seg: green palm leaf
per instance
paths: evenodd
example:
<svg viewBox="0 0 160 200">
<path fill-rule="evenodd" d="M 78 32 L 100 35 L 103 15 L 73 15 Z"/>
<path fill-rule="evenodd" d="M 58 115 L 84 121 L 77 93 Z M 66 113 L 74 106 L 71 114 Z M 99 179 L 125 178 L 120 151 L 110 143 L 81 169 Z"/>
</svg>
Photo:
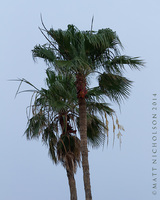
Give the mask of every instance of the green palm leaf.
<svg viewBox="0 0 160 200">
<path fill-rule="evenodd" d="M 130 94 L 130 90 L 132 82 L 126 78 L 118 75 L 110 74 L 108 74 L 104 73 L 100 75 L 98 81 L 99 79 L 99 87 L 102 92 L 112 101 L 114 101 L 120 104 L 120 102 L 124 99 L 128 98 Z"/>
</svg>

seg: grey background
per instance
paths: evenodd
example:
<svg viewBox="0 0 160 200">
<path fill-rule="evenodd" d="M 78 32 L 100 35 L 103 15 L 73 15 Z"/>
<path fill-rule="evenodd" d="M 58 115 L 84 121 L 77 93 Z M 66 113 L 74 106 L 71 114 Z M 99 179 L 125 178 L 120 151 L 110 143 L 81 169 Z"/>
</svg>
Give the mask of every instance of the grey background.
<svg viewBox="0 0 160 200">
<path fill-rule="evenodd" d="M 103 28 L 110 28 L 116 31 L 120 38 L 125 48 L 124 53 L 131 56 L 139 56 L 145 60 L 146 64 L 146 68 L 140 71 L 135 71 L 127 70 L 126 76 L 135 82 L 130 98 L 121 106 L 121 113 L 117 106 L 115 106 L 120 122 L 125 128 L 122 139 L 122 149 L 119 148 L 119 141 L 116 139 L 114 148 L 112 148 L 112 127 L 110 127 L 110 140 L 109 147 L 105 143 L 104 148 L 96 149 L 90 149 L 89 155 L 93 200 L 102 200 L 106 199 L 113 200 L 156 200 L 160 198 L 160 181 L 158 176 L 158 195 L 152 196 L 152 132 L 151 128 L 152 102 L 152 93 L 156 93 L 159 97 L 159 75 L 160 71 L 159 67 L 160 27 L 160 2 L 157 0 L 123 0 L 119 1 L 113 0 L 83 0 L 79 1 L 75 0 L 61 1 L 47 0 L 43 1 L 33 0 L 8 0 L 1 2 L 0 11 L 0 104 L 0 180 L 0 199 L 5 200 L 31 200 L 39 199 L 54 200 L 65 200 L 69 199 L 69 191 L 66 173 L 64 169 L 60 164 L 55 167 L 47 154 L 47 148 L 42 145 L 40 141 L 30 141 L 29 143 L 23 135 L 27 122 L 26 113 L 26 108 L 30 102 L 31 95 L 24 93 L 14 98 L 19 83 L 7 81 L 10 79 L 21 78 L 25 78 L 31 82 L 39 88 L 44 87 L 45 71 L 46 66 L 40 59 L 36 65 L 33 61 L 31 51 L 36 44 L 42 44 L 46 42 L 44 38 L 38 29 L 41 25 L 40 20 L 40 13 L 42 13 L 44 21 L 47 27 L 66 29 L 68 24 L 74 24 L 81 30 L 86 30 L 90 29 L 92 15 L 94 15 L 94 31 Z M 82 176 L 82 169 L 78 169 L 76 177 L 79 200 L 84 200 L 84 194 Z M 160 167 L 158 162 L 158 174 L 160 173 Z"/>
</svg>

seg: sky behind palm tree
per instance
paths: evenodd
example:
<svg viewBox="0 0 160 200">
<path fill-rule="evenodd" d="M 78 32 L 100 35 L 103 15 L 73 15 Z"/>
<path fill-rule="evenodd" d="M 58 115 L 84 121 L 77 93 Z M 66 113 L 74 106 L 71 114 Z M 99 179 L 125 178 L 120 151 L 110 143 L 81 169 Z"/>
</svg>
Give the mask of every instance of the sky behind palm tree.
<svg viewBox="0 0 160 200">
<path fill-rule="evenodd" d="M 51 199 L 61 200 L 62 199 L 69 199 L 69 189 L 65 171 L 61 165 L 54 166 L 47 154 L 48 150 L 40 141 L 27 141 L 23 134 L 26 128 L 27 119 L 25 114 L 26 108 L 30 103 L 31 94 L 25 93 L 21 94 L 14 98 L 19 83 L 7 81 L 10 79 L 21 78 L 25 78 L 31 82 L 39 88 L 44 87 L 45 72 L 46 66 L 43 61 L 38 60 L 36 64 L 33 61 L 31 51 L 36 44 L 43 44 L 47 41 L 40 32 L 38 26 L 42 27 L 40 20 L 40 14 L 42 14 L 44 22 L 47 28 L 62 29 L 66 29 L 68 24 L 74 24 L 81 30 L 89 30 L 91 26 L 91 19 L 94 14 L 93 30 L 97 30 L 103 28 L 110 28 L 116 31 L 125 49 L 124 54 L 131 56 L 140 56 L 146 63 L 146 68 L 140 71 L 135 71 L 127 70 L 125 76 L 134 81 L 130 98 L 121 106 L 121 113 L 117 105 L 115 105 L 119 120 L 126 130 L 123 134 L 121 151 L 119 147 L 119 142 L 116 138 L 114 148 L 112 148 L 112 128 L 110 120 L 110 140 L 108 148 L 106 143 L 103 148 L 93 150 L 90 148 L 89 158 L 90 162 L 92 192 L 93 199 L 128 200 L 146 200 L 159 199 L 160 193 L 154 196 L 152 193 L 153 178 L 152 171 L 153 164 L 152 163 L 152 101 L 153 93 L 157 93 L 158 101 L 160 96 L 159 87 L 159 42 L 160 28 L 159 23 L 160 15 L 159 11 L 160 3 L 158 0 L 152 1 L 124 0 L 120 1 L 112 0 L 101 0 L 97 1 L 93 0 L 77 1 L 78 0 L 58 1 L 49 0 L 43 1 L 17 0 L 15 1 L 7 0 L 1 3 L 0 12 L 0 18 L 1 30 L 0 35 L 1 41 L 0 69 L 1 67 L 0 80 L 1 106 L 1 124 L 0 131 L 1 135 L 0 146 L 0 186 L 1 190 L 0 195 L 0 199 L 6 200 Z M 79 199 L 84 199 L 84 195 L 82 173 L 82 169 L 78 169 L 76 177 L 77 183 L 77 187 Z M 158 174 L 156 178 L 158 183 L 156 192 L 160 191 L 160 179 Z M 160 168 L 157 163 L 157 173 L 160 174 Z M 156 145 L 160 148 L 160 144 Z"/>
</svg>

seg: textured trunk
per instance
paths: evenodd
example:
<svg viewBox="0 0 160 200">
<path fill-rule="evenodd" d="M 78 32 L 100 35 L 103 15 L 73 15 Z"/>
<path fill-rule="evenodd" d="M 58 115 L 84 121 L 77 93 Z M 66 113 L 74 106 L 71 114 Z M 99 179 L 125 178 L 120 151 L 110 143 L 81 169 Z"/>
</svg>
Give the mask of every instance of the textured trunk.
<svg viewBox="0 0 160 200">
<path fill-rule="evenodd" d="M 67 175 L 69 184 L 70 192 L 70 200 L 77 200 L 77 194 L 76 185 L 74 177 L 74 173 L 68 170 L 65 171 L 67 171 Z"/>
<path fill-rule="evenodd" d="M 86 102 L 85 98 L 79 98 L 79 113 L 80 129 L 81 145 L 82 159 L 83 175 L 84 185 L 86 200 L 92 200 L 91 190 L 90 179 L 89 167 L 88 156 L 87 139 L 87 119 L 86 106 Z"/>
</svg>

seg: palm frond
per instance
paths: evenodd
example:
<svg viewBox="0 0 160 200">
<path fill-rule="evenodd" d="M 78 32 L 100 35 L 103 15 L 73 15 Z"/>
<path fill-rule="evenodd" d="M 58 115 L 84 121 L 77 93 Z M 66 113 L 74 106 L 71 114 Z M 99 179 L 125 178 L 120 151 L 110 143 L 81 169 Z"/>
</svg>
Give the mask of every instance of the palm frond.
<svg viewBox="0 0 160 200">
<path fill-rule="evenodd" d="M 99 81 L 99 86 L 102 91 L 111 101 L 114 101 L 118 103 L 119 105 L 121 102 L 121 101 L 129 97 L 130 93 L 130 90 L 132 83 L 133 82 L 124 77 L 118 75 L 110 74 L 109 74 L 104 73 L 100 75 L 98 79 Z"/>
<path fill-rule="evenodd" d="M 92 102 L 87 102 L 87 111 L 91 114 L 97 115 L 96 114 L 104 115 L 104 113 L 106 113 L 111 116 L 112 114 L 113 112 L 114 114 L 114 110 L 109 107 L 111 105 L 106 103 Z"/>
<path fill-rule="evenodd" d="M 90 35 L 88 34 L 86 34 L 87 38 L 89 42 L 89 43 L 93 45 L 93 47 L 98 48 L 104 53 L 106 49 L 112 48 L 117 52 L 118 52 L 117 49 L 116 45 L 118 45 L 122 48 L 123 48 L 122 43 L 121 43 L 119 38 L 116 33 L 117 32 L 113 32 L 111 29 L 107 28 L 105 29 L 101 29 L 97 31 L 99 32 L 96 32 Z"/>
<path fill-rule="evenodd" d="M 138 57 L 131 57 L 123 55 L 119 56 L 115 56 L 115 57 L 104 62 L 103 66 L 105 71 L 108 73 L 119 74 L 121 75 L 123 71 L 127 69 L 126 67 L 128 66 L 132 69 L 140 70 L 144 65 L 145 64 L 143 60 L 142 60 Z"/>
<path fill-rule="evenodd" d="M 98 147 L 102 145 L 103 144 L 104 144 L 105 139 L 107 135 L 106 132 L 107 134 L 107 126 L 96 116 L 92 114 L 91 116 L 91 114 L 87 114 L 87 137 L 89 144 L 93 147 Z"/>
<path fill-rule="evenodd" d="M 54 49 L 45 44 L 46 45 L 36 45 L 32 51 L 32 55 L 34 60 L 37 58 L 42 58 L 47 64 L 48 65 L 51 63 L 56 63 L 54 62 L 58 59 L 56 53 L 55 54 Z"/>
<path fill-rule="evenodd" d="M 43 132 L 43 128 L 45 125 L 46 119 L 44 115 L 41 112 L 39 113 L 34 116 L 28 121 L 27 128 L 25 132 L 26 136 L 28 140 L 34 139 L 38 139 L 39 138 L 41 133 Z"/>
<path fill-rule="evenodd" d="M 34 90 L 24 90 L 27 92 L 39 92 L 38 88 L 30 82 L 24 78 L 17 78 L 19 79 L 14 79 L 10 81 L 15 81 L 20 82 L 20 83 L 16 92 L 15 97 L 20 93 L 21 93 L 25 91 L 20 91 L 20 89 L 23 83 L 25 83 L 30 86 L 34 88 Z"/>
<path fill-rule="evenodd" d="M 58 162 L 57 156 L 56 147 L 54 143 L 52 143 L 52 139 L 49 144 L 49 148 L 48 153 L 54 164 L 57 164 Z"/>
</svg>

